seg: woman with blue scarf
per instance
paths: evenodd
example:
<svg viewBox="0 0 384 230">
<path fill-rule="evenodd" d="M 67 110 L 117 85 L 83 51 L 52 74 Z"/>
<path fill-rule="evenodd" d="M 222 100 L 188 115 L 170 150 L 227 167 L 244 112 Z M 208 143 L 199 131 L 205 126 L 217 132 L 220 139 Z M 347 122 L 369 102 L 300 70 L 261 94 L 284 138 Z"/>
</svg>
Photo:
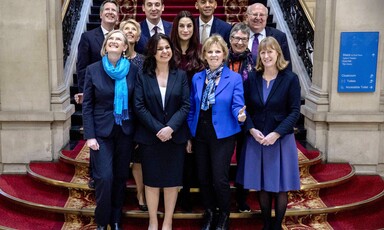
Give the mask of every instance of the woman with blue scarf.
<svg viewBox="0 0 384 230">
<path fill-rule="evenodd" d="M 129 47 L 128 41 L 123 32 L 116 30 L 112 30 L 106 37 L 103 43 L 101 52 L 102 60 L 88 66 L 86 70 L 84 90 L 83 113 L 84 136 L 93 158 L 91 165 L 95 182 L 95 191 L 96 201 L 95 218 L 97 225 L 97 229 L 107 229 L 108 224 L 113 229 L 121 229 L 122 208 L 124 203 L 126 186 L 126 182 L 129 172 L 129 164 L 133 147 L 134 118 L 132 108 L 133 94 L 135 83 L 138 73 L 138 69 L 135 65 L 131 65 L 125 56 L 125 52 Z"/>
<path fill-rule="evenodd" d="M 214 35 L 205 40 L 202 49 L 202 57 L 207 65 L 207 69 L 195 74 L 192 80 L 191 93 L 190 97 L 191 107 L 187 120 L 191 133 L 194 138 L 194 146 L 198 177 L 205 210 L 204 217 L 204 224 L 202 229 L 207 230 L 211 229 L 222 230 L 229 228 L 230 201 L 231 194 L 229 180 L 229 172 L 231 160 L 234 151 L 236 138 L 236 133 L 241 132 L 240 123 L 246 121 L 243 91 L 243 83 L 240 74 L 232 71 L 224 64 L 228 56 L 228 50 L 227 45 L 223 38 L 219 35 Z M 218 221 L 214 220 L 216 207 L 219 209 Z"/>
</svg>

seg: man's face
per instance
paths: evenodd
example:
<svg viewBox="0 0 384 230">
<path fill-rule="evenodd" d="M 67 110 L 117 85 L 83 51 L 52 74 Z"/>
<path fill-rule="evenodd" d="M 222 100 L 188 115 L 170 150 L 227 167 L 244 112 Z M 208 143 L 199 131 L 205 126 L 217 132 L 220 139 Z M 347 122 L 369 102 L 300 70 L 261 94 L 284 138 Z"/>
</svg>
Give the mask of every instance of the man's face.
<svg viewBox="0 0 384 230">
<path fill-rule="evenodd" d="M 164 10 L 164 6 L 161 1 L 162 0 L 145 0 L 143 6 L 142 4 L 142 9 L 145 14 L 147 19 L 149 20 L 156 21 L 160 19 L 161 15 Z"/>
<path fill-rule="evenodd" d="M 109 2 L 105 4 L 102 12 L 100 12 L 100 16 L 101 22 L 106 24 L 115 25 L 118 20 L 118 10 L 116 5 L 112 3 Z"/>
<path fill-rule="evenodd" d="M 268 14 L 267 13 L 267 9 L 261 4 L 256 4 L 256 5 L 250 8 L 249 12 L 247 12 L 246 17 L 247 23 L 251 30 L 255 33 L 260 33 L 266 26 Z"/>
<path fill-rule="evenodd" d="M 216 10 L 217 4 L 216 0 L 197 0 L 195 4 L 196 9 L 198 9 L 201 16 L 206 17 L 210 17 L 213 15 L 215 8 Z"/>
</svg>

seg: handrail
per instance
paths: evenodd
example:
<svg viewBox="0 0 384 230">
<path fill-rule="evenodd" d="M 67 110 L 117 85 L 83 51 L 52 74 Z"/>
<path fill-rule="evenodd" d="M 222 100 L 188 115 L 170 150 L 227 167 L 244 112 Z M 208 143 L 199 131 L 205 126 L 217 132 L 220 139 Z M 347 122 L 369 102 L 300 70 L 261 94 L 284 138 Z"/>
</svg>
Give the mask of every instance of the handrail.
<svg viewBox="0 0 384 230">
<path fill-rule="evenodd" d="M 313 30 L 314 32 L 315 30 L 314 16 L 310 13 L 310 12 L 309 8 L 305 0 L 299 0 L 299 4 L 300 4 L 305 14 L 307 19 L 311 26 Z"/>
<path fill-rule="evenodd" d="M 65 1 L 63 5 L 62 6 L 62 11 L 61 9 L 62 15 L 62 22 L 64 21 L 65 15 L 68 9 L 69 5 L 71 1 L 72 0 L 63 0 Z"/>
</svg>

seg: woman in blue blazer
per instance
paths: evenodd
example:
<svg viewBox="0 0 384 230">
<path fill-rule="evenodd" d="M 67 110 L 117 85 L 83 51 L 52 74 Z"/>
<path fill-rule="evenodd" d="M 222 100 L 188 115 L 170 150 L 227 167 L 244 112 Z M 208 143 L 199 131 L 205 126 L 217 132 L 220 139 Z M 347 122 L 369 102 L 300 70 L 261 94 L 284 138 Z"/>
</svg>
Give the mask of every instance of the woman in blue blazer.
<svg viewBox="0 0 384 230">
<path fill-rule="evenodd" d="M 265 229 L 281 229 L 282 222 L 285 214 L 288 199 L 287 191 L 300 189 L 300 183 L 298 161 L 298 154 L 293 131 L 300 114 L 300 85 L 297 75 L 287 69 L 288 63 L 285 59 L 279 44 L 274 37 L 266 37 L 260 43 L 258 49 L 256 72 L 251 72 L 248 79 L 244 85 L 244 92 L 248 115 L 245 125 L 247 134 L 236 180 L 247 188 L 259 191 L 259 200 Z M 271 217 L 272 202 L 274 198 L 276 220 L 273 224 Z"/>
<path fill-rule="evenodd" d="M 202 49 L 202 56 L 208 65 L 208 68 L 194 75 L 192 82 L 190 99 L 191 103 L 191 107 L 188 117 L 188 124 L 194 140 L 194 147 L 200 188 L 203 198 L 203 204 L 205 209 L 203 229 L 228 229 L 229 216 L 230 210 L 230 197 L 229 172 L 231 157 L 234 151 L 236 138 L 235 134 L 241 131 L 240 125 L 245 119 L 242 78 L 239 74 L 232 71 L 224 64 L 228 55 L 228 50 L 227 45 L 220 35 L 213 35 L 204 42 Z M 213 226 L 213 211 L 218 207 L 220 212 L 217 226 Z"/>
<path fill-rule="evenodd" d="M 189 100 L 189 90 L 187 77 L 185 72 L 176 68 L 173 56 L 173 47 L 171 41 L 167 35 L 159 33 L 154 35 L 149 39 L 147 48 L 147 55 L 144 62 L 143 72 L 139 77 L 135 88 L 134 107 L 139 122 L 135 136 L 135 140 L 139 143 L 139 149 L 142 162 L 143 178 L 147 203 L 149 212 L 149 230 L 158 230 L 158 222 L 157 215 L 160 192 L 160 188 L 163 188 L 165 212 L 162 230 L 172 229 L 172 219 L 177 198 L 178 193 L 178 189 L 182 184 L 182 179 L 185 147 L 190 136 L 186 120 L 190 105 Z"/>
<path fill-rule="evenodd" d="M 119 30 L 114 30 L 107 35 L 102 46 L 101 54 L 102 60 L 88 66 L 86 70 L 84 89 L 83 114 L 84 136 L 87 145 L 93 158 L 91 164 L 95 186 L 96 203 L 95 216 L 96 222 L 98 226 L 97 229 L 107 229 L 108 224 L 114 229 L 121 229 L 122 208 L 124 203 L 126 184 L 129 172 L 129 164 L 133 147 L 134 118 L 133 113 L 133 92 L 138 72 L 138 68 L 130 63 L 124 56 L 128 46 L 128 41 L 123 33 Z"/>
</svg>

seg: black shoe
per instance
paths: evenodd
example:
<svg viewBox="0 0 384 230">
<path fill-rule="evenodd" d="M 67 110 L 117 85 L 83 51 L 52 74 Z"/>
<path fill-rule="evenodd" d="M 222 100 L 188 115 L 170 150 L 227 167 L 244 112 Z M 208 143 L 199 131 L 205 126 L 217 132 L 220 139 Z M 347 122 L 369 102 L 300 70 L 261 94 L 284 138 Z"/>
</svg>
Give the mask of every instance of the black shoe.
<svg viewBox="0 0 384 230">
<path fill-rule="evenodd" d="M 244 203 L 240 204 L 238 204 L 238 211 L 241 213 L 247 213 L 251 212 L 251 209 L 248 204 Z"/>
<path fill-rule="evenodd" d="M 102 226 L 98 225 L 97 228 L 97 230 L 107 230 L 107 227 L 106 226 Z"/>
<path fill-rule="evenodd" d="M 88 187 L 91 189 L 95 189 L 95 182 L 93 178 L 89 178 L 91 179 L 88 181 Z"/>
<path fill-rule="evenodd" d="M 144 212 L 148 211 L 148 206 L 146 204 L 140 205 L 139 203 L 138 207 L 139 205 L 139 210 L 144 211 Z"/>
<path fill-rule="evenodd" d="M 229 226 L 229 214 L 223 212 L 221 213 L 220 213 L 218 221 L 216 228 L 216 230 L 228 230 Z"/>
<path fill-rule="evenodd" d="M 119 223 L 112 223 L 114 224 L 110 224 L 111 228 L 111 230 L 122 230 L 123 229 Z"/>
<path fill-rule="evenodd" d="M 204 220 L 204 224 L 202 228 L 200 229 L 203 230 L 210 230 L 214 228 L 213 223 L 214 214 L 212 210 L 211 209 L 207 209 L 204 214 L 203 216 Z"/>
</svg>

